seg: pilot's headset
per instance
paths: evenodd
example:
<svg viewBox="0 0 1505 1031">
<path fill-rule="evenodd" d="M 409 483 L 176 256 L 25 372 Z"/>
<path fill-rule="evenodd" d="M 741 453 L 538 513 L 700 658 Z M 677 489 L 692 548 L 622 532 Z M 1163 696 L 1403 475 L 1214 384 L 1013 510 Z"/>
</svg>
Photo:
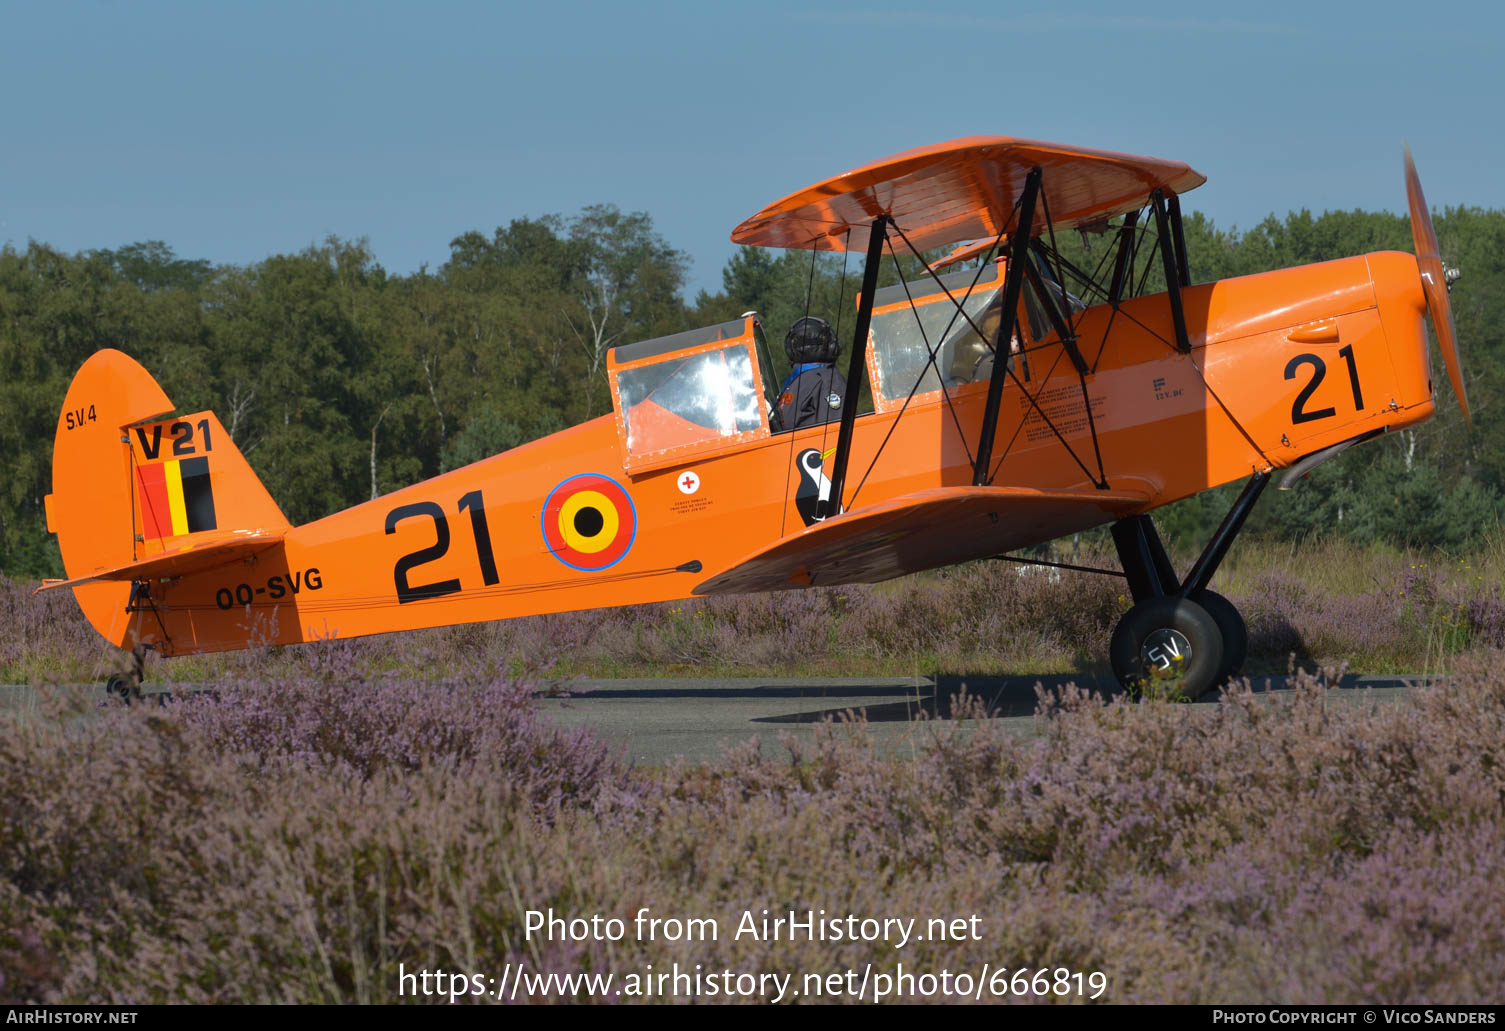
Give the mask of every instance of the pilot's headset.
<svg viewBox="0 0 1505 1031">
<path fill-rule="evenodd" d="M 819 317 L 805 316 L 796 321 L 789 330 L 785 340 L 786 354 L 792 364 L 829 364 L 835 362 L 839 352 L 839 346 L 828 323 Z"/>
</svg>

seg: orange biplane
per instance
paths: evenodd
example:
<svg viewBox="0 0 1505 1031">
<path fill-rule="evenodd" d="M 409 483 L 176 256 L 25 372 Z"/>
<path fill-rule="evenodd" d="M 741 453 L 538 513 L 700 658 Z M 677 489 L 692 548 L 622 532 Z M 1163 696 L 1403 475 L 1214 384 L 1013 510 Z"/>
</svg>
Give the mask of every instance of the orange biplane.
<svg viewBox="0 0 1505 1031">
<path fill-rule="evenodd" d="M 1194 286 L 1188 266 L 1178 197 L 1205 179 L 1182 163 L 1003 137 L 973 137 L 902 153 L 819 183 L 763 209 L 733 231 L 737 244 L 866 253 L 840 420 L 781 432 L 775 379 L 756 316 L 613 349 L 607 363 L 614 413 L 302 526 L 290 525 L 211 411 L 181 415 L 141 365 L 116 350 L 97 351 L 74 376 L 55 435 L 53 492 L 45 501 L 70 579 L 43 585 L 72 588 L 86 617 L 107 640 L 141 657 L 147 649 L 178 655 L 719 594 L 866 582 L 1003 553 L 1109 523 L 1134 602 L 1112 635 L 1111 664 L 1123 682 L 1174 674 L 1194 697 L 1238 670 L 1248 641 L 1241 617 L 1208 584 L 1264 486 L 1279 472 L 1288 482 L 1352 445 L 1434 414 L 1425 317 L 1429 310 L 1453 386 L 1467 414 L 1443 266 L 1409 152 L 1405 165 L 1416 256 L 1389 251 Z M 1175 573 L 1149 514 L 1155 508 L 1241 478 L 1249 483 L 1190 570 Z M 911 281 L 877 289 L 883 251 L 914 253 L 959 243 L 964 246 Z M 1089 274 L 1060 254 L 1055 234 L 1073 229 L 1107 234 L 1101 268 Z M 859 415 L 855 399 L 866 381 L 874 410 Z M 1165 292 L 1144 293 L 1152 269 L 1164 276 Z M 942 273 L 940 267 L 972 257 L 976 268 Z"/>
</svg>

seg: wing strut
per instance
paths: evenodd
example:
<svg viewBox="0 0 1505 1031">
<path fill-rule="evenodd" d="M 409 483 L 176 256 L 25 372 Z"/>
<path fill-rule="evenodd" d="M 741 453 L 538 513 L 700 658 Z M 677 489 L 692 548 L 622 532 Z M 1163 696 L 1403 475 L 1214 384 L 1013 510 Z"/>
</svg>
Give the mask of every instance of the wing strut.
<svg viewBox="0 0 1505 1031">
<path fill-rule="evenodd" d="M 846 401 L 843 406 L 840 426 L 830 479 L 831 487 L 829 497 L 817 504 L 817 518 L 824 519 L 841 511 L 845 476 L 849 460 L 855 419 L 861 388 L 870 326 L 883 247 L 887 237 L 888 215 L 879 214 L 872 223 L 869 234 L 859 306 L 847 376 Z"/>
<path fill-rule="evenodd" d="M 1192 286 L 1184 229 L 1184 225 L 1178 196 L 1172 192 L 1167 199 L 1180 283 L 1182 287 Z"/>
<path fill-rule="evenodd" d="M 1019 225 L 1010 243 L 1010 256 L 1007 266 L 1003 303 L 981 432 L 974 467 L 974 486 L 985 486 L 989 480 L 991 455 L 1004 383 L 1009 367 L 1009 345 L 1017 320 L 1017 311 L 1034 220 L 1035 206 L 1040 192 L 1042 172 L 1038 166 L 1028 173 L 1021 201 Z"/>
<path fill-rule="evenodd" d="M 1056 333 L 1079 375 L 1084 377 L 1090 370 L 1079 348 L 1076 334 L 1064 316 L 1038 270 L 1031 262 L 1025 262 L 1026 275 L 1033 288 L 1047 319 Z"/>
<path fill-rule="evenodd" d="M 1181 287 L 1189 279 L 1184 258 L 1185 245 L 1179 215 L 1179 201 L 1172 197 L 1173 214 L 1168 216 L 1165 195 L 1157 188 L 1150 196 L 1157 224 L 1158 242 L 1162 256 L 1169 300 L 1177 339 L 1177 350 L 1183 354 L 1189 354 L 1191 349 L 1182 302 Z M 1172 227 L 1167 223 L 1173 223 L 1176 240 L 1172 240 Z"/>
<path fill-rule="evenodd" d="M 1116 310 L 1123 297 L 1125 287 L 1132 284 L 1132 261 L 1135 239 L 1135 229 L 1140 212 L 1136 210 L 1126 214 L 1119 232 L 1113 277 L 1111 283 L 1107 300 Z"/>
</svg>

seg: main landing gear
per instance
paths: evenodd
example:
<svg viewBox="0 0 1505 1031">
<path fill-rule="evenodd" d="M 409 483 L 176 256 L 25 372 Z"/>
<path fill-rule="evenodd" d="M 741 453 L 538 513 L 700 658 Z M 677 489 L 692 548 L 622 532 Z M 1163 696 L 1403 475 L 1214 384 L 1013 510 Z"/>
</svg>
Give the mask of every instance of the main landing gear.
<svg viewBox="0 0 1505 1031">
<path fill-rule="evenodd" d="M 1251 479 L 1183 581 L 1176 576 L 1150 515 L 1143 514 L 1119 520 L 1111 529 L 1135 604 L 1115 627 L 1110 646 L 1110 658 L 1115 675 L 1126 688 L 1134 691 L 1148 683 L 1165 683 L 1194 701 L 1240 672 L 1247 653 L 1248 635 L 1243 619 L 1229 600 L 1206 588 L 1269 479 L 1269 473 L 1258 473 Z"/>
</svg>

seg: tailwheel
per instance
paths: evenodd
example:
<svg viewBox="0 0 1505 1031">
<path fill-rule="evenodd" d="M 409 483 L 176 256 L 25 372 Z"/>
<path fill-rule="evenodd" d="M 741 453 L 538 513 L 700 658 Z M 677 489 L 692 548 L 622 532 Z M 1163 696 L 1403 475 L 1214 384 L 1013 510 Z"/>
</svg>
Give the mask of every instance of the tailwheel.
<svg viewBox="0 0 1505 1031">
<path fill-rule="evenodd" d="M 1203 591 L 1196 599 L 1197 604 L 1201 605 L 1215 621 L 1222 637 L 1224 657 L 1223 666 L 1215 682 L 1220 685 L 1241 672 L 1247 656 L 1249 638 L 1246 624 L 1235 606 L 1223 596 L 1212 591 Z"/>
<path fill-rule="evenodd" d="M 106 696 L 116 697 L 128 704 L 140 699 L 142 695 L 139 679 L 132 674 L 118 673 L 110 676 L 105 683 Z"/>
<path fill-rule="evenodd" d="M 146 652 L 150 646 L 137 645 L 132 651 L 132 667 L 130 672 L 113 674 L 106 679 L 105 687 L 107 695 L 121 698 L 127 705 L 143 698 L 142 687 L 144 680 L 144 669 Z"/>
<path fill-rule="evenodd" d="M 1194 701 L 1217 686 L 1225 664 L 1223 635 L 1216 620 L 1205 607 L 1184 597 L 1164 596 L 1137 603 L 1124 615 L 1113 632 L 1109 654 L 1115 675 L 1130 692 L 1163 688 Z"/>
</svg>

